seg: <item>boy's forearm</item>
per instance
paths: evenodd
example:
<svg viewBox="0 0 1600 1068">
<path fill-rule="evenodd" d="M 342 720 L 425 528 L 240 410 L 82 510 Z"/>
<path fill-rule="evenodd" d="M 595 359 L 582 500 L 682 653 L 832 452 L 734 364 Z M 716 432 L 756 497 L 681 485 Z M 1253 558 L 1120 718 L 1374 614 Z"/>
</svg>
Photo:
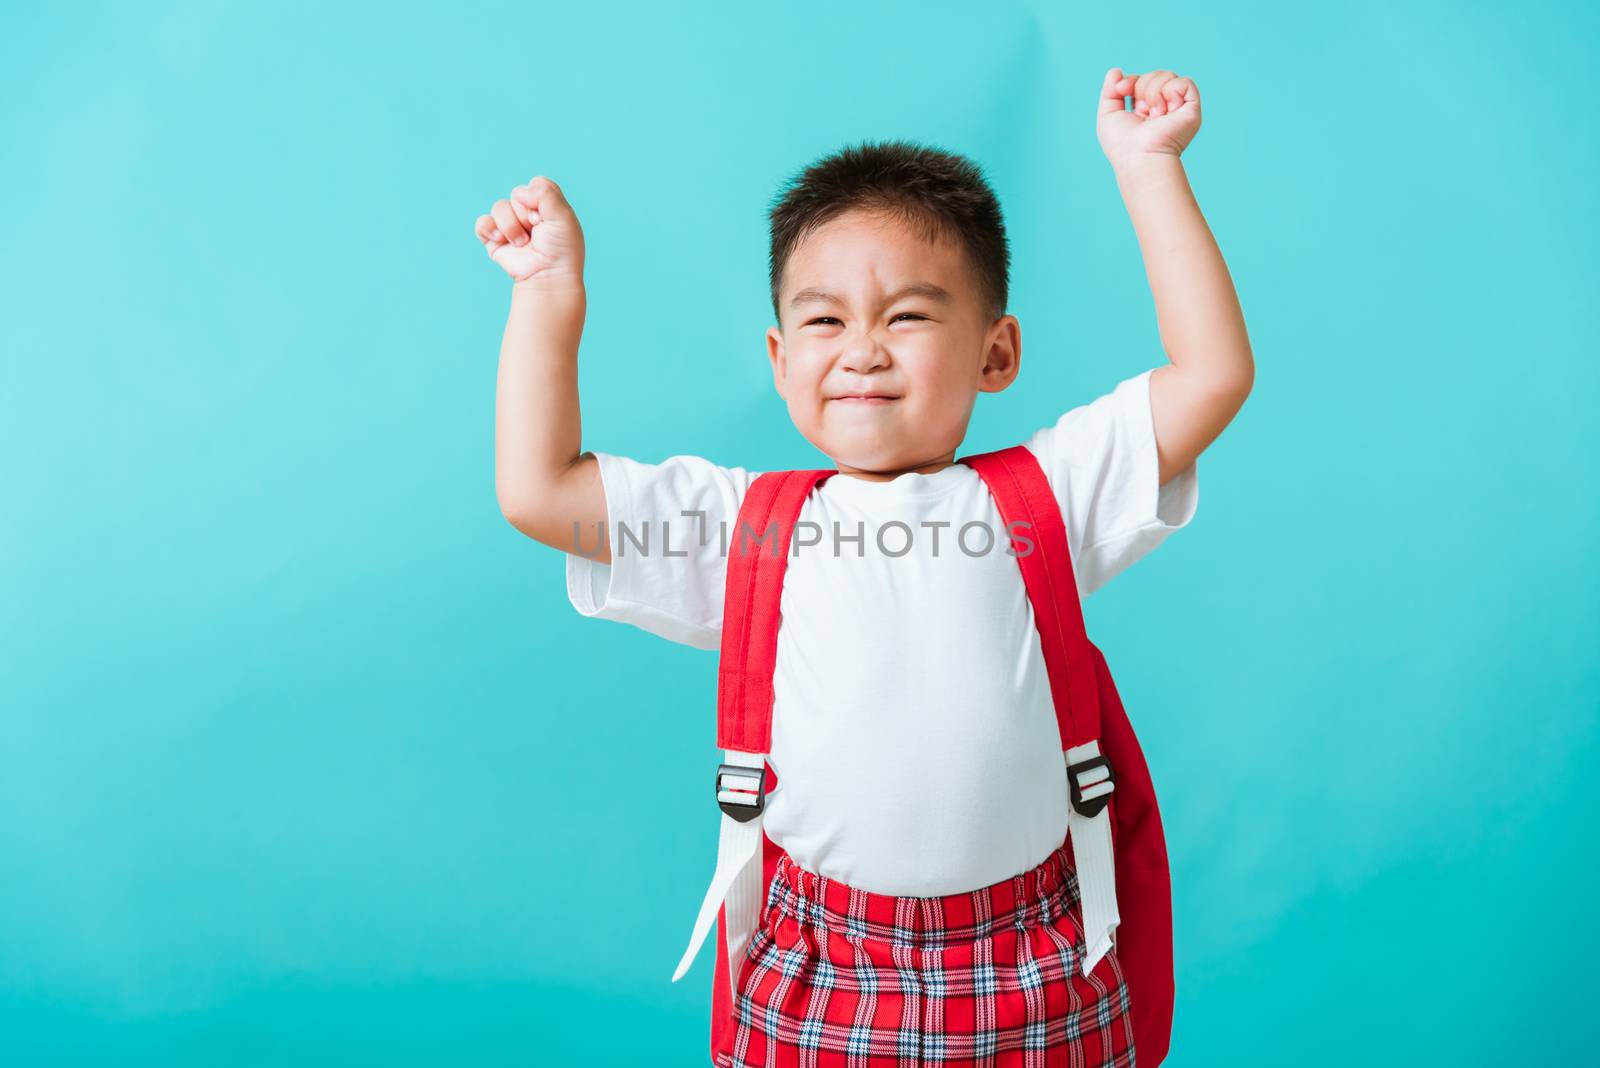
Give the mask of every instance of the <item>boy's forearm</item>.
<svg viewBox="0 0 1600 1068">
<path fill-rule="evenodd" d="M 1223 397 L 1248 393 L 1253 377 L 1253 362 L 1242 311 L 1226 264 L 1194 197 L 1179 157 L 1164 154 L 1134 159 L 1114 171 L 1136 232 L 1156 307 L 1160 340 L 1171 363 L 1192 385 Z"/>
<path fill-rule="evenodd" d="M 580 456 L 581 428 L 576 361 L 586 310 L 586 291 L 580 281 L 558 286 L 520 282 L 513 286 L 511 304 L 502 344 L 497 383 L 496 408 L 496 489 L 501 509 L 508 516 L 528 515 L 539 506 L 559 477 Z"/>
</svg>

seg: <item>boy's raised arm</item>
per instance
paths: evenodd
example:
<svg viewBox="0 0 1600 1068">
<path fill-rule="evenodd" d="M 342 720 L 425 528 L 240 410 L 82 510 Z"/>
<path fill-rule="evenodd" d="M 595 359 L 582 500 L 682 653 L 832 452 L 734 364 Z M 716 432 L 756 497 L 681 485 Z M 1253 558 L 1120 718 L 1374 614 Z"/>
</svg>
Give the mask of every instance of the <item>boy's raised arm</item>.
<svg viewBox="0 0 1600 1068">
<path fill-rule="evenodd" d="M 1167 71 L 1125 76 L 1119 67 L 1106 74 L 1099 102 L 1096 133 L 1114 172 L 1136 231 L 1156 306 L 1160 337 L 1170 363 L 1154 370 L 1149 381 L 1151 413 L 1156 435 L 1161 485 L 1188 468 L 1234 417 L 1253 387 L 1254 363 L 1240 306 L 1225 262 L 1192 194 L 1179 156 L 1200 127 L 1199 92 L 1192 81 Z M 1134 111 L 1125 110 L 1124 96 L 1135 97 Z"/>
<path fill-rule="evenodd" d="M 475 221 L 475 232 L 489 256 L 513 278 L 511 305 L 501 349 L 496 398 L 496 493 L 502 512 L 517 530 L 562 552 L 578 552 L 574 529 L 581 530 L 584 549 L 598 563 L 610 563 L 609 538 L 598 538 L 598 551 L 589 550 L 608 514 L 596 456 L 581 452 L 581 425 L 577 379 L 577 355 L 587 306 L 583 275 L 585 248 L 579 220 L 556 183 L 542 176 L 516 188 Z"/>
</svg>

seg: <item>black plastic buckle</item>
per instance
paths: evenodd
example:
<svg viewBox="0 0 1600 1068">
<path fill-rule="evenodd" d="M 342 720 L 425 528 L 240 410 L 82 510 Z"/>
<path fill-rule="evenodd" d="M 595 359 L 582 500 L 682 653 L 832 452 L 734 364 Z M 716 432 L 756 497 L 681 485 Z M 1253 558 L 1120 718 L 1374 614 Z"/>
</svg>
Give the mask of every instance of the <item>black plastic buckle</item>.
<svg viewBox="0 0 1600 1068">
<path fill-rule="evenodd" d="M 724 763 L 718 766 L 715 785 L 716 795 L 720 809 L 739 823 L 749 822 L 764 811 L 764 799 L 766 783 L 766 768 L 764 763 L 759 769 L 737 764 Z M 730 786 L 727 791 L 736 797 L 724 797 L 724 775 L 734 775 L 747 781 L 753 776 L 757 779 L 757 784 L 753 793 L 743 786 Z"/>
<path fill-rule="evenodd" d="M 1100 813 L 1108 804 L 1114 790 L 1115 778 L 1110 763 L 1103 754 L 1069 765 L 1067 769 L 1072 805 L 1074 809 L 1087 818 L 1092 818 Z M 1079 781 L 1079 774 L 1097 767 L 1105 767 L 1108 778 L 1089 784 L 1096 787 L 1106 783 L 1112 784 L 1112 789 L 1089 799 L 1083 797 Z"/>
</svg>

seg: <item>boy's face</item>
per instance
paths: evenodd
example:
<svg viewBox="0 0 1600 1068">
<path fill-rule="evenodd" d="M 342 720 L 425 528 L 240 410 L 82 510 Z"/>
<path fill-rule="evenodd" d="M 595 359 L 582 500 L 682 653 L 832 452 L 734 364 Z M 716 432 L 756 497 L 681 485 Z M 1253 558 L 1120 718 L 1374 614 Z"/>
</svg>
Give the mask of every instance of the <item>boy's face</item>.
<svg viewBox="0 0 1600 1068">
<path fill-rule="evenodd" d="M 850 212 L 829 221 L 802 241 L 788 260 L 780 284 L 780 326 L 768 329 L 767 342 L 776 386 L 800 432 L 844 472 L 883 480 L 908 471 L 930 472 L 950 465 L 965 434 L 977 393 L 1002 391 L 1016 376 L 1020 358 L 1020 325 L 1014 316 L 988 319 L 964 251 L 952 242 L 930 243 L 900 221 L 879 213 Z M 882 394 L 886 399 L 854 399 L 864 394 Z M 901 293 L 912 285 L 925 290 Z"/>
</svg>

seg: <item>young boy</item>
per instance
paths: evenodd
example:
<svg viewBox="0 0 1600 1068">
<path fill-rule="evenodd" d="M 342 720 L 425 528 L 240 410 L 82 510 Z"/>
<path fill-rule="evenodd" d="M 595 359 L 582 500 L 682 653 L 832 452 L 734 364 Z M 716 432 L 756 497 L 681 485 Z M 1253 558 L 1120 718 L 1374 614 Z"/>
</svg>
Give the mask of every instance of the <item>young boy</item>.
<svg viewBox="0 0 1600 1068">
<path fill-rule="evenodd" d="M 1066 836 L 1065 773 L 1040 642 L 1015 556 L 958 545 L 958 531 L 976 520 L 1002 530 L 996 506 L 975 470 L 955 460 L 978 393 L 1005 390 L 1020 372 L 1020 322 L 1006 313 L 1009 254 L 999 203 L 976 167 L 961 157 L 899 141 L 846 149 L 806 168 L 771 211 L 770 286 L 777 323 L 765 336 L 775 384 L 797 429 L 838 469 L 805 499 L 799 519 L 825 534 L 792 553 L 783 578 L 769 761 L 778 781 L 765 800 L 764 831 L 784 852 L 735 997 L 738 1029 L 732 1065 L 786 1063 L 802 1047 L 813 1064 L 1008 1063 L 1133 1064 L 1127 995 L 1113 950 L 1085 977 L 1069 964 L 1086 950 Z M 539 176 L 475 221 L 487 253 L 515 279 L 501 358 L 497 405 L 497 498 L 515 528 L 566 554 L 568 598 L 581 614 L 631 623 L 668 639 L 710 650 L 720 645 L 728 546 L 754 472 L 680 454 L 655 465 L 581 448 L 576 356 L 585 310 L 583 232 L 556 183 Z M 1027 437 L 1061 509 L 1080 592 L 1090 594 L 1190 520 L 1198 501 L 1196 459 L 1239 410 L 1253 384 L 1253 359 L 1231 279 L 1188 186 L 1179 157 L 1201 124 L 1198 88 L 1169 70 L 1130 76 L 1113 67 L 1102 84 L 1096 128 L 1138 235 L 1169 362 L 1127 380 Z M 965 959 L 988 961 L 988 1008 L 958 1024 L 957 1001 L 973 1002 L 973 979 L 936 953 L 942 908 L 989 909 L 991 925 L 969 936 Z M 877 941 L 863 916 L 935 917 Z"/>
</svg>

